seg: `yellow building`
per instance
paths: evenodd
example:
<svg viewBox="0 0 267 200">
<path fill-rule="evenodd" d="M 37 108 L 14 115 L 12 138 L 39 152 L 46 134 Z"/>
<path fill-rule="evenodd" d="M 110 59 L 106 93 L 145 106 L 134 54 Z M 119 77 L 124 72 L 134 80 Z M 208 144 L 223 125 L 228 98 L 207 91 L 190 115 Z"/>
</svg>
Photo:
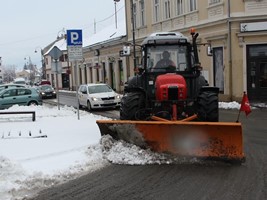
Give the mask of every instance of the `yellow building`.
<svg viewBox="0 0 267 200">
<path fill-rule="evenodd" d="M 208 42 L 212 48 L 212 56 L 207 56 L 206 46 L 199 46 L 200 60 L 204 69 L 203 73 L 210 85 L 220 87 L 220 101 L 240 101 L 245 90 L 248 93 L 249 99 L 255 101 L 267 101 L 267 15 L 266 11 L 267 7 L 267 0 L 245 0 L 241 1 L 231 0 L 129 0 L 125 0 L 128 40 L 133 42 L 133 27 L 131 22 L 133 17 L 134 25 L 134 35 L 136 44 L 140 44 L 143 39 L 148 35 L 154 32 L 167 31 L 178 31 L 189 37 L 190 37 L 189 29 L 194 27 L 200 35 L 198 42 L 203 44 Z M 140 51 L 136 50 L 136 60 L 140 63 Z M 131 62 L 130 66 L 133 67 L 133 59 L 130 59 Z M 133 68 L 129 71 L 133 72 Z"/>
<path fill-rule="evenodd" d="M 241 101 L 244 91 L 248 93 L 248 96 L 251 101 L 267 101 L 267 0 L 166 0 L 125 0 L 126 33 L 119 33 L 115 30 L 110 31 L 104 30 L 105 33 L 110 34 L 108 38 L 98 41 L 97 38 L 103 33 L 99 32 L 89 38 L 89 42 L 84 41 L 83 50 L 84 61 L 79 63 L 78 67 L 74 68 L 73 64 L 69 63 L 67 68 L 64 64 L 63 71 L 64 77 L 69 78 L 69 87 L 75 89 L 76 82 L 74 73 L 77 68 L 77 85 L 84 83 L 92 83 L 103 82 L 107 83 L 118 92 L 123 92 L 124 83 L 131 76 L 135 74 L 135 67 L 141 63 L 141 51 L 140 44 L 147 36 L 154 32 L 169 31 L 181 32 L 190 38 L 190 29 L 194 27 L 200 36 L 198 40 L 199 46 L 199 56 L 203 69 L 203 74 L 211 86 L 219 87 L 220 90 L 219 101 Z M 130 48 L 131 52 L 129 56 L 121 56 L 120 52 L 125 47 Z M 50 72 L 51 70 L 47 69 L 47 78 L 50 79 L 54 77 Z M 207 46 L 211 46 L 211 56 L 207 55 Z M 67 70 L 71 67 L 71 73 L 69 77 L 67 74 Z M 59 77 L 60 82 L 64 79 Z M 61 88 L 65 87 L 60 83 Z"/>
</svg>

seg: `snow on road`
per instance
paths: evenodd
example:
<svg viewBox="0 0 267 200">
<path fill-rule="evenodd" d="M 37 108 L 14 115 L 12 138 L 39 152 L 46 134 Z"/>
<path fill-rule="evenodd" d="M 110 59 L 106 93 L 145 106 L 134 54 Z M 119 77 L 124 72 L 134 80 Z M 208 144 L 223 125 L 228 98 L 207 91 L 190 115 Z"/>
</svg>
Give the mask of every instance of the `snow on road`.
<svg viewBox="0 0 267 200">
<path fill-rule="evenodd" d="M 162 156 L 126 143 L 113 141 L 108 136 L 101 139 L 100 133 L 96 121 L 98 119 L 104 119 L 104 117 L 94 115 L 85 111 L 80 111 L 80 120 L 78 120 L 76 109 L 67 106 L 59 108 L 45 105 L 36 107 L 22 106 L 13 106 L 7 110 L 12 111 L 30 110 L 36 112 L 36 120 L 34 123 L 30 115 L 18 115 L 14 116 L 0 115 L 0 200 L 21 199 L 35 194 L 41 190 L 52 186 L 78 177 L 84 174 L 98 170 L 109 164 L 108 160 L 113 163 L 137 165 L 159 163 L 169 163 L 170 161 Z M 226 109 L 239 109 L 240 105 L 236 102 L 226 103 L 220 102 L 219 107 Z M 112 142 L 109 151 L 102 151 L 101 142 L 107 143 Z"/>
</svg>

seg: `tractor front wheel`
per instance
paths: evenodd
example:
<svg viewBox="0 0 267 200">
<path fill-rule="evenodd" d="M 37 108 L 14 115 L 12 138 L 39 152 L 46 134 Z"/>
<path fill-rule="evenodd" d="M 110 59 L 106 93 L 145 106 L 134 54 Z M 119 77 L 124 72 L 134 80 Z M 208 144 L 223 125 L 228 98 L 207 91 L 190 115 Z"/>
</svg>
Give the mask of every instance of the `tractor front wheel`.
<svg viewBox="0 0 267 200">
<path fill-rule="evenodd" d="M 124 95 L 121 100 L 120 113 L 120 119 L 123 120 L 137 120 L 136 118 L 136 114 L 140 109 L 144 108 L 145 100 L 144 94 L 141 92 L 129 92 Z"/>
<path fill-rule="evenodd" d="M 197 105 L 198 107 L 198 119 L 201 121 L 213 122 L 217 122 L 219 121 L 219 117 L 218 98 L 218 94 L 213 92 L 205 91 L 206 92 L 201 92 L 198 97 Z"/>
</svg>

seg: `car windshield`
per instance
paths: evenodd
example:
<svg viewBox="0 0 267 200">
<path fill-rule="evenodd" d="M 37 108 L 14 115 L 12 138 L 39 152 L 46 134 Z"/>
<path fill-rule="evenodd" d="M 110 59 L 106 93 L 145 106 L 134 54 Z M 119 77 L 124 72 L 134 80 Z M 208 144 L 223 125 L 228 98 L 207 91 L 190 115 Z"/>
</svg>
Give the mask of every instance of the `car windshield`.
<svg viewBox="0 0 267 200">
<path fill-rule="evenodd" d="M 107 85 L 96 85 L 92 86 L 89 86 L 88 89 L 90 94 L 99 93 L 111 92 L 113 91 L 112 88 L 111 88 Z"/>
<path fill-rule="evenodd" d="M 26 84 L 26 82 L 24 81 L 16 81 L 13 83 L 20 84 Z"/>
<path fill-rule="evenodd" d="M 51 89 L 53 88 L 49 85 L 43 85 L 45 86 L 41 86 L 41 90 L 44 90 Z"/>
<path fill-rule="evenodd" d="M 169 67 L 173 67 L 172 71 L 173 70 L 180 71 L 185 71 L 188 66 L 186 54 L 187 54 L 187 46 L 179 45 L 171 45 L 167 46 L 154 46 L 148 47 L 147 52 L 147 66 L 149 71 L 154 71 L 157 69 L 166 69 Z"/>
</svg>

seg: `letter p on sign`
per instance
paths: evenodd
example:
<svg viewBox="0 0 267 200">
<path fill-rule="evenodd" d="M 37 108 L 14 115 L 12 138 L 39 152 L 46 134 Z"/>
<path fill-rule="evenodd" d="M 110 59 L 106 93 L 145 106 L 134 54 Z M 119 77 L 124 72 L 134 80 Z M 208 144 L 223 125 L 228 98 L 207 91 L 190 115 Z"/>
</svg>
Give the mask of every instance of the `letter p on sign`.
<svg viewBox="0 0 267 200">
<path fill-rule="evenodd" d="M 67 30 L 67 46 L 81 46 L 82 44 L 82 30 Z"/>
<path fill-rule="evenodd" d="M 71 32 L 71 43 L 75 44 L 74 43 L 79 39 L 79 36 L 77 32 Z"/>
</svg>

